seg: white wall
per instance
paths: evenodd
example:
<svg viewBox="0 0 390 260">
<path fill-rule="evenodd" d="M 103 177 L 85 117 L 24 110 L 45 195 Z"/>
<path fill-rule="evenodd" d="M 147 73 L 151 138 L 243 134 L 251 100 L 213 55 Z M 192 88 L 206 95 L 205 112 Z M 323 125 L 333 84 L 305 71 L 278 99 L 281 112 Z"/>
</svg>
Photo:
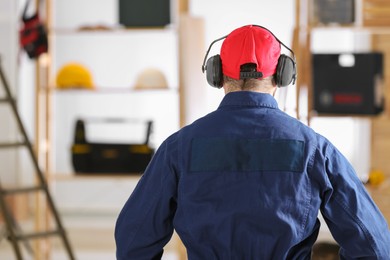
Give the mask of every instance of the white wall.
<svg viewBox="0 0 390 260">
<path fill-rule="evenodd" d="M 22 26 L 20 18 L 25 4 L 25 0 L 0 0 L 0 56 L 2 68 L 12 93 L 16 100 L 19 114 L 22 120 L 30 142 L 35 143 L 34 136 L 35 108 L 35 61 L 28 58 L 26 54 L 19 46 L 19 37 L 18 33 Z M 18 149 L 8 149 L 0 150 L 0 162 L 2 166 L 0 171 L 1 181 L 5 184 L 15 185 L 18 183 L 26 183 L 30 182 L 34 179 L 31 171 L 32 165 L 32 161 L 25 147 Z M 5 103 L 0 105 L 0 142 L 22 141 L 22 137 L 16 123 L 16 120 L 11 111 L 9 104 Z M 35 11 L 34 5 L 30 5 L 27 14 L 29 15 Z M 4 98 L 3 86 L 0 82 L 0 95 Z"/>
<path fill-rule="evenodd" d="M 0 60 L 2 69 L 12 93 L 16 96 L 19 90 L 17 87 L 17 66 L 18 44 L 17 34 L 18 28 L 17 21 L 18 17 L 14 15 L 17 13 L 17 2 L 10 0 L 0 0 Z M 0 152 L 0 163 L 2 166 L 0 172 L 1 180 L 3 184 L 15 184 L 19 179 L 16 173 L 17 167 L 17 151 L 10 149 L 2 149 Z M 6 103 L 0 103 L 0 142 L 8 142 L 17 141 L 18 135 L 15 134 L 16 129 L 16 122 L 11 113 L 10 106 Z M 3 90 L 3 85 L 0 81 L 0 98 L 5 97 L 5 93 Z"/>
</svg>

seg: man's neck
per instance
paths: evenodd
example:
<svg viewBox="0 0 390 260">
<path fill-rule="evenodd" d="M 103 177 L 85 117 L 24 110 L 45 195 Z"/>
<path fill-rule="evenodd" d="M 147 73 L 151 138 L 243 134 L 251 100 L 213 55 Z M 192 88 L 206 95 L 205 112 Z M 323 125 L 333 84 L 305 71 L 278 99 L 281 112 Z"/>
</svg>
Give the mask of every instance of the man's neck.
<svg viewBox="0 0 390 260">
<path fill-rule="evenodd" d="M 277 87 L 276 89 L 276 87 L 268 89 L 252 89 L 244 90 L 237 88 L 238 89 L 233 89 L 224 87 L 225 94 L 232 93 L 232 92 L 247 91 L 255 92 L 260 93 L 269 94 L 273 96 L 275 95 Z"/>
</svg>

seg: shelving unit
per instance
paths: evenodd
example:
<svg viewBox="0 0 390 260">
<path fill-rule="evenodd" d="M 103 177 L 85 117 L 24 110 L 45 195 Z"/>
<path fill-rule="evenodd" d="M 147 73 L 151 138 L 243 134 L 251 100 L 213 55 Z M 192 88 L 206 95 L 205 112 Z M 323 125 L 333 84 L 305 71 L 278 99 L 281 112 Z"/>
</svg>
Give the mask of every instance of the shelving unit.
<svg viewBox="0 0 390 260">
<path fill-rule="evenodd" d="M 380 0 L 359 0 L 355 1 L 355 22 L 348 24 L 336 24 L 338 23 L 323 24 L 319 23 L 313 19 L 313 11 L 314 1 L 308 0 L 297 0 L 295 13 L 296 15 L 296 26 L 294 32 L 293 47 L 297 57 L 298 68 L 297 97 L 297 117 L 301 119 L 305 117 L 310 124 L 310 118 L 316 115 L 313 112 L 313 90 L 311 74 L 312 74 L 311 66 L 312 44 L 314 32 L 323 31 L 332 31 L 343 30 L 343 32 L 360 33 L 370 37 L 368 43 L 373 51 L 377 50 L 379 51 L 386 52 L 384 44 L 385 40 L 380 39 L 389 34 L 390 34 L 390 23 L 386 14 L 390 12 L 390 3 Z M 303 112 L 299 100 L 301 97 L 302 92 L 307 92 L 308 99 L 307 106 Z M 388 78 L 388 73 L 385 73 L 385 84 L 390 85 Z M 385 113 L 390 115 L 388 106 Z M 334 40 L 340 44 L 339 39 Z M 382 48 L 377 47 L 382 43 Z"/>
<path fill-rule="evenodd" d="M 115 23 L 115 15 L 98 15 L 98 8 L 94 7 L 94 17 L 87 15 L 81 18 L 80 24 L 74 23 L 77 18 L 73 13 L 67 13 L 73 19 L 65 19 L 58 11 L 65 12 L 63 5 L 76 5 L 76 10 L 87 10 L 81 5 L 98 4 L 94 1 L 66 1 L 46 0 L 44 7 L 49 36 L 49 53 L 40 57 L 37 61 L 36 104 L 36 127 L 35 146 L 39 160 L 60 212 L 79 212 L 84 213 L 88 211 L 106 214 L 117 214 L 139 179 L 140 175 L 92 174 L 88 176 L 74 173 L 70 158 L 74 132 L 75 120 L 80 117 L 129 118 L 154 121 L 154 129 L 151 143 L 155 148 L 170 134 L 179 128 L 179 97 L 178 74 L 178 36 L 174 26 L 163 28 L 146 28 L 128 29 L 118 28 L 107 30 L 77 30 L 86 24 L 85 17 L 99 24 L 102 17 Z M 95 90 L 76 89 L 60 90 L 56 88 L 56 75 L 61 66 L 69 62 L 79 62 L 89 69 L 93 77 Z M 168 84 L 168 89 L 138 90 L 134 88 L 138 74 L 148 68 L 157 68 L 165 74 Z M 52 221 L 48 215 L 45 203 L 41 198 L 36 198 L 40 211 L 36 212 L 37 220 L 36 226 L 45 226 L 48 230 Z M 49 241 L 43 241 L 37 247 L 50 251 L 51 246 Z M 114 137 L 120 139 L 133 138 L 135 134 L 123 133 Z M 115 8 L 111 7 L 101 9 L 102 12 L 112 12 Z M 39 259 L 48 259 L 50 254 L 35 256 Z M 104 1 L 97 5 L 114 4 L 114 1 Z M 63 24 L 69 20 L 74 24 Z M 136 136 L 145 134 L 136 132 Z M 127 127 L 123 132 L 129 131 Z M 109 141 L 111 136 L 107 134 Z"/>
<path fill-rule="evenodd" d="M 389 104 L 390 98 L 390 46 L 388 43 L 390 40 L 390 2 L 382 0 L 361 0 L 355 1 L 356 15 L 356 20 L 354 24 L 346 25 L 339 25 L 335 24 L 327 25 L 313 24 L 310 20 L 310 11 L 312 7 L 313 1 L 309 0 L 296 0 L 296 27 L 294 33 L 294 39 L 293 48 L 297 56 L 298 70 L 297 95 L 297 117 L 303 121 L 307 120 L 309 124 L 315 115 L 313 112 L 313 87 L 311 81 L 311 52 L 313 32 L 316 30 L 333 30 L 342 29 L 358 33 L 364 32 L 368 35 L 370 46 L 373 51 L 381 51 L 384 55 L 384 94 L 386 102 L 385 110 L 382 114 L 372 117 L 365 117 L 370 120 L 371 130 L 371 150 L 369 154 L 371 160 L 370 164 L 372 169 L 381 170 L 385 174 L 387 179 L 390 179 L 390 166 L 388 163 L 388 152 L 390 149 L 390 133 L 388 130 L 390 126 L 390 108 Z M 390 191 L 388 180 L 380 191 L 371 188 L 374 199 L 390 224 L 390 205 L 385 197 Z M 300 105 L 302 94 L 307 95 L 307 102 L 306 106 Z"/>
<path fill-rule="evenodd" d="M 52 16 L 59 13 L 56 7 L 57 2 L 52 0 L 47 2 L 50 53 L 47 62 L 43 68 L 45 81 L 41 86 L 44 98 L 44 106 L 38 114 L 44 116 L 38 119 L 38 125 L 45 129 L 45 133 L 40 135 L 40 143 L 44 143 L 47 151 L 45 157 L 48 179 L 55 180 L 57 173 L 73 175 L 70 158 L 70 147 L 73 140 L 74 124 L 78 117 L 128 118 L 145 119 L 154 121 L 153 145 L 157 147 L 167 135 L 179 128 L 179 104 L 177 76 L 177 37 L 175 28 L 171 26 L 166 28 L 139 28 L 131 29 L 102 27 L 98 21 L 94 24 L 84 22 L 78 25 L 73 21 L 71 25 L 61 24 L 61 15 L 56 21 Z M 79 89 L 57 90 L 55 84 L 56 74 L 63 65 L 71 62 L 78 62 L 88 68 L 92 75 L 96 90 L 83 90 Z M 133 90 L 137 75 L 144 69 L 149 67 L 158 68 L 166 75 L 169 86 L 166 90 Z M 123 138 L 127 138 L 132 134 L 128 133 Z M 75 4 L 70 0 L 69 5 Z M 111 7 L 103 9 L 116 9 Z M 113 25 L 117 21 L 111 21 Z M 114 17 L 111 13 L 110 18 Z"/>
<path fill-rule="evenodd" d="M 140 175 L 79 175 L 73 173 L 70 161 L 70 146 L 74 129 L 74 121 L 76 117 L 119 117 L 154 120 L 152 143 L 155 148 L 170 134 L 178 129 L 183 120 L 181 90 L 179 83 L 179 49 L 178 14 L 173 15 L 173 24 L 163 28 L 134 28 L 130 29 L 117 27 L 117 1 L 98 1 L 88 0 L 84 1 L 72 0 L 66 1 L 46 0 L 42 9 L 49 33 L 49 53 L 40 57 L 36 64 L 37 71 L 36 76 L 35 148 L 47 180 L 53 191 L 54 198 L 60 206 L 58 210 L 80 207 L 103 210 L 107 205 L 121 207 L 138 181 Z M 56 89 L 55 76 L 60 67 L 68 61 L 78 61 L 90 69 L 96 87 L 94 91 L 76 89 L 61 91 Z M 136 75 L 148 68 L 157 68 L 165 74 L 168 84 L 168 89 L 144 90 L 134 90 Z M 38 198 L 36 202 L 41 204 L 42 211 L 36 213 L 39 225 L 51 226 L 50 220 L 45 213 L 45 203 Z M 171 1 L 172 12 L 183 13 L 188 12 L 188 0 L 183 0 Z M 181 260 L 185 258 L 185 251 L 179 239 L 174 236 L 173 244 L 179 244 L 176 248 Z M 99 209 L 97 194 L 111 198 L 114 202 L 104 199 L 106 203 Z M 50 251 L 51 244 L 37 245 Z M 76 207 L 72 206 L 73 201 L 81 201 L 85 204 L 77 203 Z M 94 12 L 84 12 L 92 6 Z M 116 194 L 104 193 L 107 189 Z M 79 30 L 79 27 L 95 27 Z M 96 200 L 90 205 L 88 199 Z M 80 197 L 80 191 L 87 199 Z M 98 14 L 99 10 L 103 10 L 104 14 Z M 42 255 L 36 259 L 44 259 Z M 74 196 L 68 200 L 69 195 Z M 96 29 L 95 25 L 101 28 Z"/>
</svg>

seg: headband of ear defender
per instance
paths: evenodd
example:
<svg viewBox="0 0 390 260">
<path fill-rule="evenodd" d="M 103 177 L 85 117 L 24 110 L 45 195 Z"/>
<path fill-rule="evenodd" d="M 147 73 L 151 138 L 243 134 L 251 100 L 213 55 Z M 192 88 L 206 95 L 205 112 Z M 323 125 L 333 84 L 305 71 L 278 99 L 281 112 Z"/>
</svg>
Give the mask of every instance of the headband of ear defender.
<svg viewBox="0 0 390 260">
<path fill-rule="evenodd" d="M 202 67 L 202 72 L 206 74 L 206 78 L 209 85 L 217 88 L 221 88 L 223 84 L 223 75 L 231 76 L 227 72 L 223 70 L 221 55 L 215 55 L 207 59 L 209 53 L 213 44 L 227 38 L 236 31 L 243 33 L 239 30 L 247 30 L 259 28 L 272 35 L 279 47 L 279 54 L 280 52 L 280 45 L 284 46 L 292 54 L 293 58 L 281 53 L 277 61 L 275 72 L 273 74 L 276 83 L 278 87 L 285 87 L 291 84 L 295 84 L 297 76 L 295 57 L 294 52 L 276 37 L 271 31 L 264 27 L 257 25 L 249 25 L 237 29 L 230 34 L 214 40 L 210 45 L 205 55 Z M 242 44 L 243 40 L 239 39 L 239 48 L 243 48 L 241 50 L 237 50 L 238 54 L 233 52 L 232 59 L 240 59 L 238 66 L 247 63 L 254 63 L 250 61 L 239 63 L 246 60 L 249 56 L 251 60 L 254 56 L 261 59 L 264 55 L 264 61 L 260 64 L 259 62 L 259 67 L 263 66 L 263 68 L 258 68 L 258 71 L 252 72 L 243 72 L 239 71 L 239 68 L 234 67 L 233 72 L 237 74 L 237 77 L 232 77 L 237 79 L 260 78 L 267 77 L 270 72 L 263 64 L 272 63 L 272 59 L 268 57 L 268 51 L 264 48 L 276 48 L 274 43 L 266 37 L 263 37 L 267 40 L 259 39 L 256 39 L 256 34 L 249 32 L 249 37 L 253 37 L 253 41 L 247 41 Z M 266 47 L 260 46 L 260 44 L 270 45 Z M 256 42 L 261 43 L 256 47 Z M 245 52 L 249 52 L 247 57 Z"/>
</svg>

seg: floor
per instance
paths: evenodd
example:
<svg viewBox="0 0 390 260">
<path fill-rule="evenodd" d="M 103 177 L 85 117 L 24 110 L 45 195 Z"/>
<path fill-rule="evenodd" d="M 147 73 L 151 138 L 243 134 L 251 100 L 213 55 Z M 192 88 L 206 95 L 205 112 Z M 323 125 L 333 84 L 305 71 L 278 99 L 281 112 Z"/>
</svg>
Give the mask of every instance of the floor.
<svg viewBox="0 0 390 260">
<path fill-rule="evenodd" d="M 113 237 L 113 233 L 116 216 L 110 215 L 91 216 L 83 215 L 63 215 L 63 224 L 66 228 L 69 239 L 72 246 L 72 250 L 77 260 L 115 260 L 115 243 Z M 12 260 L 17 259 L 8 240 L 4 236 L 4 227 L 0 226 L 0 249 L 0 260 Z M 68 260 L 69 258 L 68 254 L 64 248 L 62 241 L 57 238 L 52 240 L 51 255 L 50 259 L 55 260 Z M 164 253 L 163 260 L 178 260 L 179 256 L 173 243 L 171 241 Z M 22 249 L 23 259 L 29 260 L 35 258 L 26 249 L 27 247 L 22 244 Z"/>
</svg>

